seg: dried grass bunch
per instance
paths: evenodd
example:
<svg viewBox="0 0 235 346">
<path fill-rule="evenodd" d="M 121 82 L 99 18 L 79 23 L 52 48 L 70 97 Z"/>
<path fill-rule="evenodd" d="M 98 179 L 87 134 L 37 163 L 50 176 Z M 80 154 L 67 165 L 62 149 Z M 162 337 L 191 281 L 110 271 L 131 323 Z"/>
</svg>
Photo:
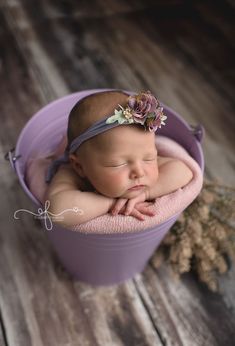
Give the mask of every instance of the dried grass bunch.
<svg viewBox="0 0 235 346">
<path fill-rule="evenodd" d="M 217 275 L 227 272 L 229 261 L 235 259 L 235 189 L 215 182 L 205 181 L 203 188 L 200 194 L 195 200 L 183 213 L 163 241 L 160 247 L 153 257 L 152 262 L 155 267 L 159 267 L 163 261 L 167 260 L 175 277 L 180 278 L 181 274 L 194 270 L 197 274 L 200 280 L 206 284 L 210 290 L 215 291 L 219 289 Z"/>
</svg>

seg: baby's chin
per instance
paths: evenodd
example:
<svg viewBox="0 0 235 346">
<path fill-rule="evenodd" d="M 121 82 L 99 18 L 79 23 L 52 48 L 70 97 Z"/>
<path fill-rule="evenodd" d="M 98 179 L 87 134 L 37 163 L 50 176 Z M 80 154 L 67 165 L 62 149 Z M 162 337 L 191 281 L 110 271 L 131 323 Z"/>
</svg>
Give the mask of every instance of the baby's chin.
<svg viewBox="0 0 235 346">
<path fill-rule="evenodd" d="M 119 197 L 122 198 L 128 198 L 126 199 L 134 198 L 141 194 L 141 193 L 145 191 L 146 188 L 144 187 L 142 188 L 141 188 L 137 190 L 128 190 L 121 196 Z"/>
<path fill-rule="evenodd" d="M 140 194 L 147 188 L 145 187 L 144 187 L 137 190 L 126 190 L 125 192 L 121 193 L 113 193 L 105 191 L 100 191 L 97 189 L 95 189 L 96 192 L 104 196 L 111 198 L 123 198 L 128 199 L 137 197 Z"/>
</svg>

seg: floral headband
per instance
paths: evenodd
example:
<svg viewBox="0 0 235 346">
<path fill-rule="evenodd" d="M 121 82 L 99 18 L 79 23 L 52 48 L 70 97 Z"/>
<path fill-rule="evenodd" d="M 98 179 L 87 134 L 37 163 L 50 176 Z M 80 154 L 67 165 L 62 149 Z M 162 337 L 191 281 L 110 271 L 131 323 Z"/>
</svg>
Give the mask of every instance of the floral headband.
<svg viewBox="0 0 235 346">
<path fill-rule="evenodd" d="M 160 105 L 159 101 L 152 95 L 150 91 L 146 91 L 134 96 L 129 96 L 127 100 L 127 106 L 125 109 L 119 104 L 120 110 L 115 109 L 114 115 L 106 117 L 96 122 L 80 135 L 72 141 L 70 145 L 66 149 L 63 155 L 50 164 L 46 177 L 46 182 L 49 183 L 61 164 L 69 162 L 69 155 L 75 152 L 83 142 L 97 135 L 120 125 L 129 124 L 140 124 L 150 131 L 154 132 L 163 125 L 165 125 L 164 121 L 168 118 L 163 113 L 163 109 Z"/>
<path fill-rule="evenodd" d="M 156 132 L 157 128 L 161 128 L 161 125 L 165 125 L 164 121 L 168 118 L 163 114 L 163 107 L 161 107 L 159 101 L 152 95 L 150 91 L 142 92 L 140 94 L 131 96 L 128 97 L 127 108 L 124 108 L 119 104 L 120 109 L 115 109 L 115 114 L 109 117 L 106 121 L 107 124 L 109 124 L 117 121 L 120 124 L 127 124 L 138 123 L 142 125 L 151 132 Z"/>
</svg>

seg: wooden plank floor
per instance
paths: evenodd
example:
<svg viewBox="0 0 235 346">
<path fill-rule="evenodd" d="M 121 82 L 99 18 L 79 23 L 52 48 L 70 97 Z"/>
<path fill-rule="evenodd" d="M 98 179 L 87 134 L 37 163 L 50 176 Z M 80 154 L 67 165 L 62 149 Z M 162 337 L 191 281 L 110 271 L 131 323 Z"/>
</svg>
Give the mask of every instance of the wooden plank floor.
<svg viewBox="0 0 235 346">
<path fill-rule="evenodd" d="M 21 130 L 29 118 L 45 104 L 59 97 L 78 90 L 110 87 L 131 90 L 151 90 L 163 102 L 176 110 L 191 124 L 202 123 L 206 130 L 206 137 L 203 144 L 206 162 L 206 176 L 231 185 L 235 185 L 234 126 L 235 121 L 234 112 L 235 59 L 234 48 L 235 28 L 234 24 L 235 6 L 233 1 L 156 1 L 152 0 L 125 1 L 103 0 L 81 1 L 43 0 L 39 1 L 21 0 L 2 0 L 0 11 L 0 137 L 1 167 L 0 190 L 1 194 L 0 267 L 0 346 L 22 346 L 139 345 L 176 345 L 195 346 L 201 345 L 235 345 L 235 273 L 234 266 L 220 280 L 221 294 L 210 293 L 192 274 L 185 275 L 180 283 L 173 282 L 166 267 L 156 270 L 151 261 L 142 274 L 123 284 L 112 287 L 94 287 L 73 280 L 61 266 L 48 241 L 47 236 L 37 221 L 26 215 L 17 221 L 13 219 L 13 212 L 20 208 L 32 209 L 31 203 L 22 190 L 16 177 L 3 157 L 6 152 L 14 146 Z"/>
</svg>

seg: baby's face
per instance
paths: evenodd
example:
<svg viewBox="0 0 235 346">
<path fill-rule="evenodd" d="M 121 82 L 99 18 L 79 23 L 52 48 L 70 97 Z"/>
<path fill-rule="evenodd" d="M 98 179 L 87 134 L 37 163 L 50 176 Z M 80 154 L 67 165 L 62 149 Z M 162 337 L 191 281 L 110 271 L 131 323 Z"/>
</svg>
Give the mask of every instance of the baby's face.
<svg viewBox="0 0 235 346">
<path fill-rule="evenodd" d="M 158 176 L 157 153 L 155 145 L 155 137 L 154 133 L 148 132 L 131 125 L 122 125 L 101 134 L 86 143 L 85 154 L 82 158 L 81 164 L 84 177 L 86 177 L 97 191 L 108 197 L 117 198 L 132 198 L 138 195 L 148 187 L 152 187 L 157 182 Z"/>
</svg>

